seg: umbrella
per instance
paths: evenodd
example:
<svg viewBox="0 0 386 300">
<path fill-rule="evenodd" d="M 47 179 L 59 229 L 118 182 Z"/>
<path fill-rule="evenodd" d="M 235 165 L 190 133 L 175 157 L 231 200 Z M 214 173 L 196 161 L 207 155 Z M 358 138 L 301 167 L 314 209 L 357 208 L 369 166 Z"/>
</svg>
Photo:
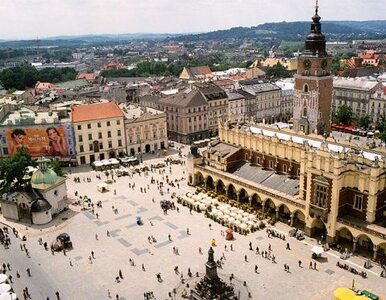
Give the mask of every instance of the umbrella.
<svg viewBox="0 0 386 300">
<path fill-rule="evenodd" d="M 226 233 L 233 233 L 233 229 L 229 228 L 227 230 L 226 228 Z"/>
<path fill-rule="evenodd" d="M 254 226 L 255 224 L 256 223 L 252 221 L 248 221 L 247 224 L 251 226 Z"/>
<path fill-rule="evenodd" d="M 229 215 L 230 213 L 231 212 L 227 209 L 226 209 L 222 211 L 224 212 L 222 213 Z"/>
<path fill-rule="evenodd" d="M 1 283 L 0 286 L 0 294 L 8 292 L 11 290 L 11 286 L 9 284 L 5 283 Z"/>
<path fill-rule="evenodd" d="M 4 283 L 8 278 L 7 275 L 3 274 L 0 274 L 0 283 Z"/>
<path fill-rule="evenodd" d="M 191 197 L 192 197 L 192 195 L 189 191 L 186 195 L 186 196 Z"/>
<path fill-rule="evenodd" d="M 228 219 L 228 222 L 232 222 L 231 223 L 235 221 L 235 218 L 231 217 Z"/>
<path fill-rule="evenodd" d="M 216 214 L 218 216 L 223 216 L 224 215 L 221 211 L 217 211 Z"/>
<path fill-rule="evenodd" d="M 256 217 L 253 215 L 251 214 L 247 217 L 251 220 L 255 220 Z"/>
<path fill-rule="evenodd" d="M 229 220 L 230 217 L 227 215 L 222 215 L 221 218 L 225 220 Z"/>
<path fill-rule="evenodd" d="M 230 207 L 230 210 L 233 212 L 235 212 L 239 209 L 236 207 Z"/>
<path fill-rule="evenodd" d="M 320 254 L 324 253 L 324 251 L 322 247 L 317 246 L 313 246 L 312 248 L 312 252 L 316 254 L 316 255 L 320 255 Z"/>
<path fill-rule="evenodd" d="M 240 209 L 238 209 L 237 212 L 239 214 L 243 214 L 244 212 L 244 210 Z"/>
<path fill-rule="evenodd" d="M 229 209 L 229 208 L 233 207 L 229 204 L 225 204 L 224 206 Z"/>
<path fill-rule="evenodd" d="M 223 205 L 219 205 L 218 208 L 219 210 L 224 211 L 228 209 Z"/>
<path fill-rule="evenodd" d="M 241 220 L 243 219 L 243 216 L 241 214 L 237 214 L 239 215 L 236 215 L 236 219 Z"/>
<path fill-rule="evenodd" d="M 234 225 L 239 226 L 241 225 L 241 222 L 239 220 L 235 220 L 237 221 L 234 221 Z"/>
<path fill-rule="evenodd" d="M 249 227 L 245 224 L 241 224 L 240 227 L 242 229 L 246 229 Z"/>
<path fill-rule="evenodd" d="M 6 293 L 0 294 L 0 300 L 16 300 L 17 298 L 16 294 L 11 292 Z"/>
<path fill-rule="evenodd" d="M 243 212 L 242 215 L 248 217 L 250 214 L 247 212 Z"/>
<path fill-rule="evenodd" d="M 237 213 L 233 212 L 232 211 L 229 215 L 234 218 L 236 219 L 237 215 Z"/>
<path fill-rule="evenodd" d="M 249 219 L 245 217 L 244 217 L 240 220 L 243 221 L 244 223 L 248 223 Z M 253 222 L 253 221 L 252 220 L 252 222 Z"/>
</svg>

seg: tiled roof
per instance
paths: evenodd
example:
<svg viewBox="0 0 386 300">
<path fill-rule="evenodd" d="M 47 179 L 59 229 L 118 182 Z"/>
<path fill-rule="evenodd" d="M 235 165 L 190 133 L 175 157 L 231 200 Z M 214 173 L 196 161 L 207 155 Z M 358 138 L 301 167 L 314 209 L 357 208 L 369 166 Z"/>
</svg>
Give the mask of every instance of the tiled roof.
<svg viewBox="0 0 386 300">
<path fill-rule="evenodd" d="M 93 73 L 79 73 L 77 77 L 77 79 L 85 79 L 89 81 L 93 81 L 95 78 L 95 74 Z"/>
<path fill-rule="evenodd" d="M 80 122 L 92 120 L 107 119 L 109 118 L 122 117 L 124 116 L 124 114 L 117 104 L 116 102 L 104 102 L 106 103 L 101 103 L 85 104 L 72 107 L 72 122 Z"/>
<path fill-rule="evenodd" d="M 55 88 L 55 85 L 49 82 L 37 82 L 37 84 L 35 86 L 36 89 L 43 89 L 41 90 L 47 89 L 51 89 Z"/>
<path fill-rule="evenodd" d="M 190 67 L 189 69 L 193 76 L 208 75 L 212 74 L 212 73 L 211 69 L 207 66 L 198 66 L 196 67 Z"/>
<path fill-rule="evenodd" d="M 192 91 L 187 91 L 176 94 L 159 100 L 159 103 L 166 105 L 169 105 L 181 107 L 189 107 L 202 106 L 207 105 L 207 102 L 205 98 L 201 92 L 197 90 L 190 90 Z"/>
</svg>

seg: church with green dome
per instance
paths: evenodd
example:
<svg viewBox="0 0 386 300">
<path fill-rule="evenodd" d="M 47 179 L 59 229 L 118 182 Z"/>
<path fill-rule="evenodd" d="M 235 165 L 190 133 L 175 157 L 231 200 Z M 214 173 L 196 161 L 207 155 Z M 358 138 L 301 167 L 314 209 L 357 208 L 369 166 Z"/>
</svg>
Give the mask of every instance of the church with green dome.
<svg viewBox="0 0 386 300">
<path fill-rule="evenodd" d="M 4 217 L 11 220 L 15 220 L 27 223 L 40 225 L 49 223 L 52 219 L 55 216 L 67 208 L 67 197 L 66 178 L 57 175 L 53 170 L 48 167 L 50 160 L 44 157 L 42 157 L 37 160 L 38 168 L 34 170 L 31 176 L 25 176 L 25 180 L 29 180 L 23 190 L 14 191 L 6 195 L 1 201 L 2 212 Z"/>
</svg>

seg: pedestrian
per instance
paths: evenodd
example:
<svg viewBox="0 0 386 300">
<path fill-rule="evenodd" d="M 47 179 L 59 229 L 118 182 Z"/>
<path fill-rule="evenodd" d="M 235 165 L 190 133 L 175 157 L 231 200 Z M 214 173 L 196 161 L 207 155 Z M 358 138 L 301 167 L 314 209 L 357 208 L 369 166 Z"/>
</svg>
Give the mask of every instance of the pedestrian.
<svg viewBox="0 0 386 300">
<path fill-rule="evenodd" d="M 290 250 L 290 245 L 291 244 L 287 243 L 286 248 L 288 250 Z"/>
<path fill-rule="evenodd" d="M 257 245 L 256 250 L 256 254 L 257 254 L 261 253 L 259 251 L 259 247 Z"/>
<path fill-rule="evenodd" d="M 16 273 L 17 278 L 20 278 L 20 275 L 18 271 Z"/>
<path fill-rule="evenodd" d="M 314 267 L 313 265 L 314 270 L 317 270 L 317 265 L 315 261 L 314 263 Z"/>
<path fill-rule="evenodd" d="M 10 265 L 11 264 L 7 263 L 7 267 L 10 272 L 11 270 Z"/>
<path fill-rule="evenodd" d="M 95 259 L 94 252 L 95 251 L 91 251 L 91 255 L 93 259 Z"/>
<path fill-rule="evenodd" d="M 199 249 L 199 254 L 201 254 L 202 256 L 202 253 L 203 255 L 202 250 L 200 246 L 199 248 L 198 251 Z"/>
<path fill-rule="evenodd" d="M 123 275 L 121 269 L 119 269 L 119 278 L 123 279 Z"/>
<path fill-rule="evenodd" d="M 106 233 L 109 238 L 110 236 L 110 231 L 109 233 L 108 229 Z"/>
<path fill-rule="evenodd" d="M 245 255 L 245 256 L 244 259 L 245 257 L 245 262 L 248 262 L 247 255 Z"/>
<path fill-rule="evenodd" d="M 298 262 L 299 267 L 301 268 L 302 267 L 302 263 L 300 259 Z"/>
<path fill-rule="evenodd" d="M 93 262 L 92 263 L 92 258 L 93 257 L 89 256 L 89 263 L 92 264 Z"/>
<path fill-rule="evenodd" d="M 96 213 L 96 218 L 99 219 L 99 215 L 100 214 Z"/>
<path fill-rule="evenodd" d="M 209 230 L 211 230 L 212 226 L 213 225 L 209 224 Z"/>
<path fill-rule="evenodd" d="M 187 230 L 187 235 L 190 235 L 190 232 L 188 227 Z"/>
<path fill-rule="evenodd" d="M 119 300 L 119 296 L 120 295 L 116 294 L 116 300 Z"/>
<path fill-rule="evenodd" d="M 313 264 L 311 260 L 309 264 L 309 269 L 312 269 L 313 268 Z"/>
<path fill-rule="evenodd" d="M 271 244 L 269 244 L 268 249 L 270 251 L 272 251 Z"/>
<path fill-rule="evenodd" d="M 252 242 L 249 242 L 249 250 L 253 250 L 252 246 Z"/>
<path fill-rule="evenodd" d="M 29 277 L 31 277 L 31 272 L 29 268 L 27 268 L 26 271 Z"/>
<path fill-rule="evenodd" d="M 108 298 L 111 298 L 111 293 L 109 289 L 107 291 Z"/>
<path fill-rule="evenodd" d="M 146 271 L 145 268 L 144 264 L 142 264 L 142 271 Z"/>
<path fill-rule="evenodd" d="M 255 265 L 255 272 L 256 274 L 258 270 L 258 266 L 256 265 Z"/>
<path fill-rule="evenodd" d="M 224 245 L 224 250 L 227 251 L 227 245 Z"/>
<path fill-rule="evenodd" d="M 56 291 L 56 294 L 55 292 L 57 299 L 58 300 L 60 300 L 60 295 L 58 291 Z"/>
<path fill-rule="evenodd" d="M 231 244 L 230 247 L 231 251 L 233 251 L 233 244 Z"/>
<path fill-rule="evenodd" d="M 95 234 L 95 239 L 98 240 L 98 234 Z"/>
<path fill-rule="evenodd" d="M 173 241 L 171 239 L 171 235 L 169 233 L 168 236 L 169 241 Z"/>
</svg>

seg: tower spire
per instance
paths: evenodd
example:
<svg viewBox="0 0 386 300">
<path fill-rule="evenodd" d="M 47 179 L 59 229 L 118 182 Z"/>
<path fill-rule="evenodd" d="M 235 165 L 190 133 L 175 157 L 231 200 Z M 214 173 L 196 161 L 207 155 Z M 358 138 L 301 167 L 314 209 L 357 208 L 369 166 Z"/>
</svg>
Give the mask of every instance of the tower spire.
<svg viewBox="0 0 386 300">
<path fill-rule="evenodd" d="M 315 14 L 318 15 L 319 4 L 319 0 L 316 0 L 315 7 Z"/>
</svg>

